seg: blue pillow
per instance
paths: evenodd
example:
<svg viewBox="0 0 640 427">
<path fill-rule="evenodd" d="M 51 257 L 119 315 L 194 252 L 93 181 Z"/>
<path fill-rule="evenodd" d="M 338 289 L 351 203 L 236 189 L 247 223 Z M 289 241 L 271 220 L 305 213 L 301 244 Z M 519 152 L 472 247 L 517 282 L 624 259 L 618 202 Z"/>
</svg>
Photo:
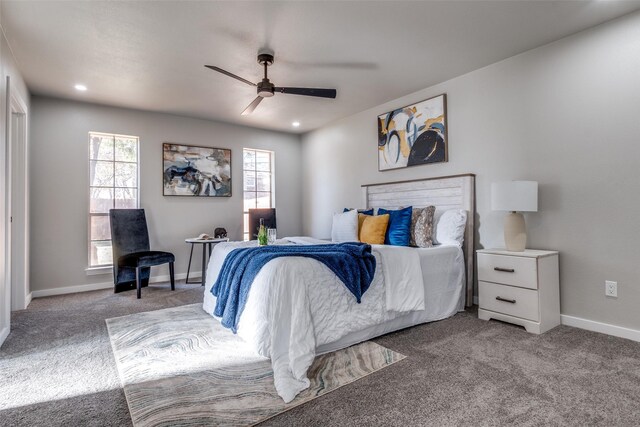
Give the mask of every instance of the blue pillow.
<svg viewBox="0 0 640 427">
<path fill-rule="evenodd" d="M 374 212 L 374 210 L 372 207 L 371 209 L 365 210 L 358 209 L 358 213 L 361 213 L 367 215 L 373 216 Z M 348 208 L 344 208 L 343 213 L 351 210 L 353 209 Z"/>
<path fill-rule="evenodd" d="M 384 243 L 388 245 L 405 246 L 409 246 L 410 240 L 411 221 L 412 215 L 412 206 L 398 210 L 388 210 L 381 208 L 378 209 L 378 215 L 390 214 L 389 221 Z"/>
</svg>

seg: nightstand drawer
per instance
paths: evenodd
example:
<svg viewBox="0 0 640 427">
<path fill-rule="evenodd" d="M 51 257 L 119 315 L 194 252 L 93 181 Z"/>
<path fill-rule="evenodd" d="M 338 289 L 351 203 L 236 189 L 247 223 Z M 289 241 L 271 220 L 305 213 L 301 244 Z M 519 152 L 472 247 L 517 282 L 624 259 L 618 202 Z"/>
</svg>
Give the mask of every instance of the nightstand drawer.
<svg viewBox="0 0 640 427">
<path fill-rule="evenodd" d="M 537 262 L 535 258 L 531 258 L 516 256 L 509 256 L 478 253 L 478 278 L 479 280 L 533 289 L 537 289 Z"/>
<path fill-rule="evenodd" d="M 479 282 L 479 307 L 483 309 L 505 314 L 534 321 L 539 321 L 538 291 L 480 281 Z"/>
</svg>

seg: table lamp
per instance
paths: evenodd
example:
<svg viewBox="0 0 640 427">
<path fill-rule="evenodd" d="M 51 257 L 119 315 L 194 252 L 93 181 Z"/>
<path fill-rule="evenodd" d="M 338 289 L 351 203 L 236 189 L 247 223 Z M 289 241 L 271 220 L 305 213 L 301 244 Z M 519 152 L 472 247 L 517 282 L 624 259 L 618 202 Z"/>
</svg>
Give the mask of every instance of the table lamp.
<svg viewBox="0 0 640 427">
<path fill-rule="evenodd" d="M 492 183 L 492 210 L 501 211 L 510 211 L 505 217 L 504 226 L 504 236 L 506 247 L 508 251 L 521 252 L 525 250 L 527 237 L 524 217 L 521 212 L 537 212 L 538 208 L 538 183 L 534 181 L 512 181 L 508 182 Z"/>
</svg>

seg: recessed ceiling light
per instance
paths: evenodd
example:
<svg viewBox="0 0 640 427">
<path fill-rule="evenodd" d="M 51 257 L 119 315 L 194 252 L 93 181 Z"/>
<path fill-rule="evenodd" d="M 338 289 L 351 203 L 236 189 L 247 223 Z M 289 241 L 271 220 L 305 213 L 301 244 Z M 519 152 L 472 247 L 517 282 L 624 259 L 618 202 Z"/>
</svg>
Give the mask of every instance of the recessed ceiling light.
<svg viewBox="0 0 640 427">
<path fill-rule="evenodd" d="M 294 121 L 293 123 L 292 121 L 292 126 L 294 127 L 298 127 L 300 126 L 300 122 L 296 121 Z"/>
<path fill-rule="evenodd" d="M 73 87 L 77 90 L 80 91 L 86 91 L 87 89 L 87 87 L 85 85 L 81 84 L 77 84 Z"/>
</svg>

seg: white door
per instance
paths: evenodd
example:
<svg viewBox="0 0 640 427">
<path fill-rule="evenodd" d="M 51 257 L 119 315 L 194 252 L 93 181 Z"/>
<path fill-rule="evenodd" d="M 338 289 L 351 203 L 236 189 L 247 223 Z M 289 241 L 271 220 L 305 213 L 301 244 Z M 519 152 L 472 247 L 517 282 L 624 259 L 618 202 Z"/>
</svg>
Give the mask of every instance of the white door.
<svg viewBox="0 0 640 427">
<path fill-rule="evenodd" d="M 27 171 L 28 167 L 27 160 L 27 113 L 25 103 L 16 96 L 12 94 L 10 107 L 11 111 L 10 145 L 8 158 L 10 178 L 8 182 L 9 190 L 8 218 L 9 222 L 8 238 L 10 267 L 8 274 L 10 279 L 12 299 L 11 306 L 12 311 L 25 309 L 30 301 L 28 262 L 29 239 L 28 232 L 28 176 Z"/>
</svg>

